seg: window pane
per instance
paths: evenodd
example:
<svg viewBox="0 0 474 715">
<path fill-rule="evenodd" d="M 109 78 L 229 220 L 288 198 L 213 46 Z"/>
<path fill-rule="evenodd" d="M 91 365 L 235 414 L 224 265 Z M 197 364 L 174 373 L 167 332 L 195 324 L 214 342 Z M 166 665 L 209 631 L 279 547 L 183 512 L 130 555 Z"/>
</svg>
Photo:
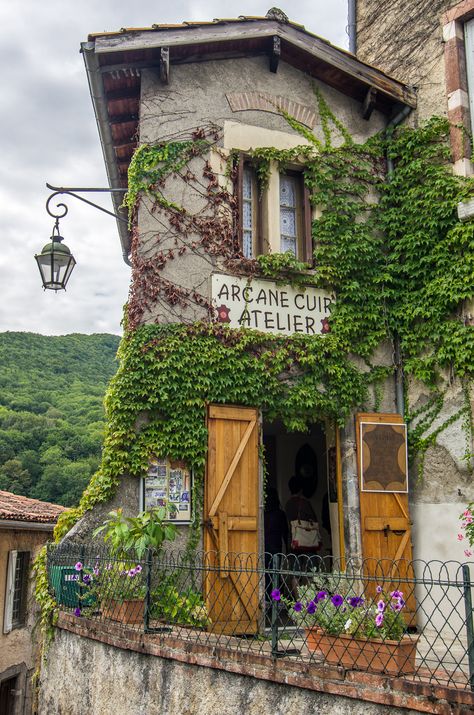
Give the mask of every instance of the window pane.
<svg viewBox="0 0 474 715">
<path fill-rule="evenodd" d="M 252 233 L 248 231 L 243 231 L 243 253 L 246 258 L 252 258 L 253 254 L 252 239 Z"/>
<path fill-rule="evenodd" d="M 294 238 L 290 238 L 281 236 L 281 252 L 283 253 L 287 251 L 291 251 L 296 257 L 296 239 Z"/>
<path fill-rule="evenodd" d="M 296 214 L 294 209 L 289 209 L 281 208 L 280 213 L 280 231 L 282 236 L 296 237 Z"/>
<path fill-rule="evenodd" d="M 295 178 L 286 175 L 280 174 L 280 206 L 296 207 L 296 182 Z"/>
<path fill-rule="evenodd" d="M 299 181 L 298 177 L 284 174 L 280 174 L 280 252 L 291 251 L 296 257 L 297 253 L 298 240 L 300 228 L 297 211 Z"/>
<path fill-rule="evenodd" d="M 249 167 L 244 167 L 243 176 L 242 216 L 243 242 L 242 250 L 245 258 L 253 258 L 254 216 L 253 173 Z"/>
</svg>

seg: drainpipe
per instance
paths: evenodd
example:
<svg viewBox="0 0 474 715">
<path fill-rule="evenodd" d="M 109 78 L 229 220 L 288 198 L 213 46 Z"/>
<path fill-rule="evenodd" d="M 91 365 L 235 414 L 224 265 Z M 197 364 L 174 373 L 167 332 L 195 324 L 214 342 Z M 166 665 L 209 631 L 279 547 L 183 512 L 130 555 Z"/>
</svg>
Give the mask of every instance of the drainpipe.
<svg viewBox="0 0 474 715">
<path fill-rule="evenodd" d="M 398 413 L 404 416 L 405 407 L 404 403 L 403 374 L 403 369 L 401 355 L 400 341 L 399 336 L 395 334 L 394 338 L 395 384 L 396 408 Z M 393 119 L 389 121 L 385 129 L 385 136 L 390 139 L 396 127 L 400 125 L 413 109 L 406 105 Z M 387 181 L 391 180 L 394 169 L 393 159 L 389 157 L 387 152 L 386 158 L 387 162 Z"/>
<path fill-rule="evenodd" d="M 357 0 L 348 0 L 348 24 L 346 29 L 349 39 L 349 50 L 352 54 L 356 55 L 357 47 L 357 27 L 356 20 Z"/>
</svg>

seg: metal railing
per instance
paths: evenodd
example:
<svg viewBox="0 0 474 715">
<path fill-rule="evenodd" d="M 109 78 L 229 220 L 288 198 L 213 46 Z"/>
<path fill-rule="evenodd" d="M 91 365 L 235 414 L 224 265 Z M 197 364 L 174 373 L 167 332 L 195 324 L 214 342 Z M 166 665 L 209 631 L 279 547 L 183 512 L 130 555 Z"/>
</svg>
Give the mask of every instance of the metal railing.
<svg viewBox="0 0 474 715">
<path fill-rule="evenodd" d="M 435 561 L 347 560 L 343 571 L 335 558 L 314 556 L 202 553 L 188 555 L 183 553 L 147 552 L 141 560 L 129 555 L 122 559 L 101 548 L 67 543 L 48 547 L 48 574 L 50 589 L 61 609 L 82 617 L 109 622 L 164 638 L 172 637 L 267 656 L 271 659 L 286 658 L 307 663 L 329 664 L 356 670 L 381 673 L 432 684 L 474 690 L 473 564 Z"/>
</svg>

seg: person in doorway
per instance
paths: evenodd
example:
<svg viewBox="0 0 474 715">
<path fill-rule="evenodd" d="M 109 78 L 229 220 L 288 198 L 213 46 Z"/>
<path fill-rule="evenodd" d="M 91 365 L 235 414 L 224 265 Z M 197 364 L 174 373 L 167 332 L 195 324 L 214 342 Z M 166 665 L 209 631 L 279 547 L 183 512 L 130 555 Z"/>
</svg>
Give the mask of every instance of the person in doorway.
<svg viewBox="0 0 474 715">
<path fill-rule="evenodd" d="M 290 580 L 292 594 L 296 600 L 298 596 L 298 587 L 301 580 L 300 572 L 306 572 L 313 568 L 313 557 L 320 547 L 320 538 L 319 527 L 316 514 L 308 498 L 305 494 L 305 482 L 301 476 L 293 476 L 288 484 L 291 495 L 286 504 L 285 511 L 290 528 L 289 559 L 290 568 L 295 572 Z M 313 526 L 308 534 L 316 541 L 311 547 L 295 544 L 296 528 L 302 522 L 308 522 Z"/>
<path fill-rule="evenodd" d="M 304 483 L 302 478 L 298 476 L 293 476 L 289 481 L 288 485 L 291 496 L 287 502 L 285 508 L 286 517 L 289 523 L 296 520 L 302 520 L 306 521 L 317 522 L 317 517 L 313 508 L 308 498 L 304 495 L 303 491 Z"/>
</svg>

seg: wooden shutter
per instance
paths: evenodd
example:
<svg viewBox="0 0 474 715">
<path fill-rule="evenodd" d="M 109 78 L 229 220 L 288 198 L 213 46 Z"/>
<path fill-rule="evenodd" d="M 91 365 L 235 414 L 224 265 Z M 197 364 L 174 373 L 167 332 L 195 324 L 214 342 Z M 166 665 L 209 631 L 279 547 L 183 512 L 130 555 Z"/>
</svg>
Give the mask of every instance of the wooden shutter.
<svg viewBox="0 0 474 715">
<path fill-rule="evenodd" d="M 205 570 L 204 591 L 212 631 L 239 634 L 257 633 L 260 619 L 260 581 L 256 570 L 259 546 L 258 541 L 259 469 L 258 446 L 258 413 L 256 409 L 233 406 L 210 405 L 208 413 L 208 457 L 205 490 L 204 516 L 206 528 L 204 534 L 204 547 L 209 568 Z"/>
<path fill-rule="evenodd" d="M 374 597 L 376 584 L 388 591 L 397 589 L 402 591 L 407 604 L 404 610 L 407 624 L 414 625 L 414 614 L 416 607 L 414 592 L 414 585 L 405 579 L 413 579 L 411 531 L 408 500 L 408 492 L 389 491 L 397 484 L 396 479 L 403 480 L 404 467 L 402 463 L 406 454 L 406 430 L 396 429 L 397 425 L 405 425 L 402 416 L 397 414 L 368 413 L 357 415 L 356 422 L 362 537 L 362 551 L 365 561 L 365 573 L 375 579 L 369 586 Z M 375 491 L 363 491 L 362 486 L 363 464 L 371 468 L 366 473 L 372 481 L 365 483 L 372 487 Z M 370 438 L 361 439 L 361 425 L 370 428 L 364 433 L 374 435 Z M 396 425 L 392 431 L 394 439 L 390 440 L 390 425 Z M 385 425 L 384 431 L 378 435 L 377 428 Z M 373 446 L 372 461 L 370 451 Z M 409 475 L 405 474 L 406 481 Z"/>
<path fill-rule="evenodd" d="M 17 556 L 17 551 L 10 551 L 8 557 L 6 587 L 4 611 L 4 617 L 3 632 L 6 634 L 12 630 L 12 623 L 13 603 L 15 584 L 15 579 Z"/>
</svg>

